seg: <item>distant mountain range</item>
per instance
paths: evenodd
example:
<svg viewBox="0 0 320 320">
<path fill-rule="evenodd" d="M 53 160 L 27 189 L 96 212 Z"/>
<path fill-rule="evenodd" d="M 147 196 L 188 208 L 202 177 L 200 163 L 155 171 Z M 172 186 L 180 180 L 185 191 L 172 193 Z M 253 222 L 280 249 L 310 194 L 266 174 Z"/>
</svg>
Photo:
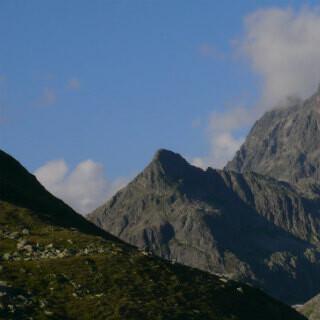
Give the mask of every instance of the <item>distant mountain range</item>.
<svg viewBox="0 0 320 320">
<path fill-rule="evenodd" d="M 295 103 L 289 107 L 270 111 L 255 124 L 243 146 L 232 161 L 226 166 L 225 170 L 216 170 L 209 168 L 205 171 L 190 165 L 179 155 L 167 150 L 160 150 L 146 169 L 135 178 L 128 186 L 119 192 L 104 205 L 88 215 L 89 220 L 121 239 L 142 248 L 146 248 L 161 257 L 214 273 L 220 274 L 258 286 L 271 295 L 289 304 L 295 304 L 303 302 L 320 292 L 320 262 L 319 237 L 320 215 L 319 179 L 320 151 L 320 133 L 318 126 L 320 119 L 320 91 L 304 102 Z"/>
<path fill-rule="evenodd" d="M 271 319 L 280 320 L 289 319 L 296 320 L 305 318 L 294 310 L 268 296 L 261 291 L 243 284 L 174 263 L 170 263 L 124 243 L 85 220 L 60 200 L 49 194 L 21 164 L 4 152 L 0 150 L 0 319 L 167 319 L 171 320 L 188 319 L 236 320 L 255 319 L 267 320 Z"/>
</svg>

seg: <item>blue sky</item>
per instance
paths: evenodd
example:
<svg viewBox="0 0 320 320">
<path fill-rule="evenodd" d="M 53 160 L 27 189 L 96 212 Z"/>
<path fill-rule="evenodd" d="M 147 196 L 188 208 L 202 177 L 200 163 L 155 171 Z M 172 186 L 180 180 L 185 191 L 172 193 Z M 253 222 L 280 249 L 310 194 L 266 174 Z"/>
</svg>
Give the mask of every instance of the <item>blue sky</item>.
<svg viewBox="0 0 320 320">
<path fill-rule="evenodd" d="M 0 147 L 13 155 L 32 171 L 55 159 L 62 159 L 72 168 L 88 158 L 102 165 L 108 179 L 132 176 L 144 167 L 158 148 L 169 148 L 182 154 L 190 159 L 205 156 L 209 150 L 208 125 L 212 113 L 222 113 L 236 105 L 254 106 L 261 97 L 263 80 L 237 48 L 237 44 L 244 35 L 244 18 L 256 11 L 272 7 L 300 9 L 302 4 L 312 7 L 317 1 L 184 1 L 129 0 L 105 1 L 27 1 L 1 0 L 0 5 Z M 241 134 L 248 129 L 244 125 Z"/>
</svg>

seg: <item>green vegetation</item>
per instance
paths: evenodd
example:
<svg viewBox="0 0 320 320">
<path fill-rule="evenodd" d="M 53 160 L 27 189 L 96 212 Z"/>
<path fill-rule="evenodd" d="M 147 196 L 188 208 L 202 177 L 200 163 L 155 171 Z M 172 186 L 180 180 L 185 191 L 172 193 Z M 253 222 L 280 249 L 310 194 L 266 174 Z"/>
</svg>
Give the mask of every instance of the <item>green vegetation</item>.
<svg viewBox="0 0 320 320">
<path fill-rule="evenodd" d="M 262 319 L 303 319 L 291 309 L 265 295 L 260 291 L 250 287 L 176 264 L 172 264 L 158 258 L 150 257 L 144 252 L 121 243 L 82 233 L 74 229 L 68 229 L 43 223 L 37 214 L 30 210 L 18 207 L 5 202 L 0 202 L 0 254 L 2 258 L 0 272 L 1 319 L 154 319 Z M 24 250 L 29 245 L 32 249 Z"/>
</svg>

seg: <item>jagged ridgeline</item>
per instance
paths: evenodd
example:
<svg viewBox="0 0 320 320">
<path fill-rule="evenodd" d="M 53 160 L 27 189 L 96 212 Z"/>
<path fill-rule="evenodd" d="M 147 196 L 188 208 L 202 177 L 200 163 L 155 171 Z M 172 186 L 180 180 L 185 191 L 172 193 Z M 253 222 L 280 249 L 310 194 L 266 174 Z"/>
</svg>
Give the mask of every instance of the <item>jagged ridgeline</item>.
<svg viewBox="0 0 320 320">
<path fill-rule="evenodd" d="M 259 120 L 254 125 L 245 142 L 237 153 L 233 160 L 225 167 L 229 170 L 232 170 L 240 172 L 253 171 L 263 174 L 272 176 L 280 180 L 290 181 L 295 183 L 307 180 L 311 183 L 320 181 L 320 87 L 317 93 L 305 101 L 297 101 L 285 107 L 276 109 L 268 112 Z"/>
<path fill-rule="evenodd" d="M 50 195 L 16 160 L 0 150 L 0 315 L 0 319 L 166 319 L 209 319 L 222 320 L 247 319 L 275 320 L 292 319 L 305 319 L 301 314 L 254 288 L 177 264 L 173 264 L 159 258 L 149 256 L 144 252 L 122 242 L 88 222 L 61 201 Z"/>
<path fill-rule="evenodd" d="M 292 304 L 302 303 L 320 291 L 320 270 L 318 245 L 320 220 L 319 215 L 320 203 L 318 199 L 305 197 L 294 187 L 286 183 L 251 172 L 241 174 L 233 172 L 209 169 L 205 171 L 189 164 L 178 154 L 165 150 L 160 150 L 145 170 L 141 173 L 125 188 L 116 194 L 112 199 L 89 215 L 90 220 L 111 233 L 132 244 L 142 247 L 146 247 L 161 257 L 214 273 L 223 274 L 231 278 L 251 283 L 284 302 Z"/>
</svg>

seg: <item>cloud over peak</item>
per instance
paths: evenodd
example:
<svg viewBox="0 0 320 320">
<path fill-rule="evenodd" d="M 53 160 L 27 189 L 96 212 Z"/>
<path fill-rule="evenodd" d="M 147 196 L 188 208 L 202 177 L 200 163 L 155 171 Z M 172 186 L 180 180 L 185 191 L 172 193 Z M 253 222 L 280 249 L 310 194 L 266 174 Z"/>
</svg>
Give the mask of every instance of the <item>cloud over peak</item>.
<svg viewBox="0 0 320 320">
<path fill-rule="evenodd" d="M 249 61 L 253 71 L 261 77 L 262 83 L 262 89 L 260 97 L 254 106 L 234 107 L 219 113 L 214 112 L 210 118 L 208 128 L 209 150 L 205 157 L 198 157 L 193 160 L 194 164 L 201 167 L 211 166 L 221 168 L 232 158 L 244 140 L 243 134 L 264 111 L 279 106 L 287 106 L 289 99 L 297 97 L 304 99 L 313 94 L 316 90 L 320 82 L 320 8 L 305 7 L 300 10 L 294 10 L 290 8 L 275 8 L 262 9 L 249 14 L 244 20 L 244 35 L 237 43 L 236 48 L 242 52 Z M 203 47 L 204 53 L 210 53 L 210 47 Z"/>
<path fill-rule="evenodd" d="M 248 56 L 254 71 L 262 77 L 263 83 L 262 101 L 265 107 L 271 108 L 280 103 L 289 96 L 297 96 L 305 98 L 313 93 L 316 89 L 320 81 L 320 12 L 319 8 L 313 8 L 305 7 L 298 11 L 291 9 L 274 8 L 259 10 L 246 17 L 245 22 L 245 35 L 241 44 L 242 51 Z"/>
<path fill-rule="evenodd" d="M 216 168 L 223 168 L 227 161 L 231 159 L 244 141 L 243 135 L 237 136 L 237 132 L 240 128 L 248 126 L 252 122 L 254 114 L 249 110 L 243 107 L 238 107 L 222 113 L 215 112 L 211 114 L 207 130 L 209 139 L 209 152 L 207 156 L 202 158 L 198 157 L 192 160 L 192 164 L 205 169 L 206 167 L 210 166 Z"/>
</svg>

